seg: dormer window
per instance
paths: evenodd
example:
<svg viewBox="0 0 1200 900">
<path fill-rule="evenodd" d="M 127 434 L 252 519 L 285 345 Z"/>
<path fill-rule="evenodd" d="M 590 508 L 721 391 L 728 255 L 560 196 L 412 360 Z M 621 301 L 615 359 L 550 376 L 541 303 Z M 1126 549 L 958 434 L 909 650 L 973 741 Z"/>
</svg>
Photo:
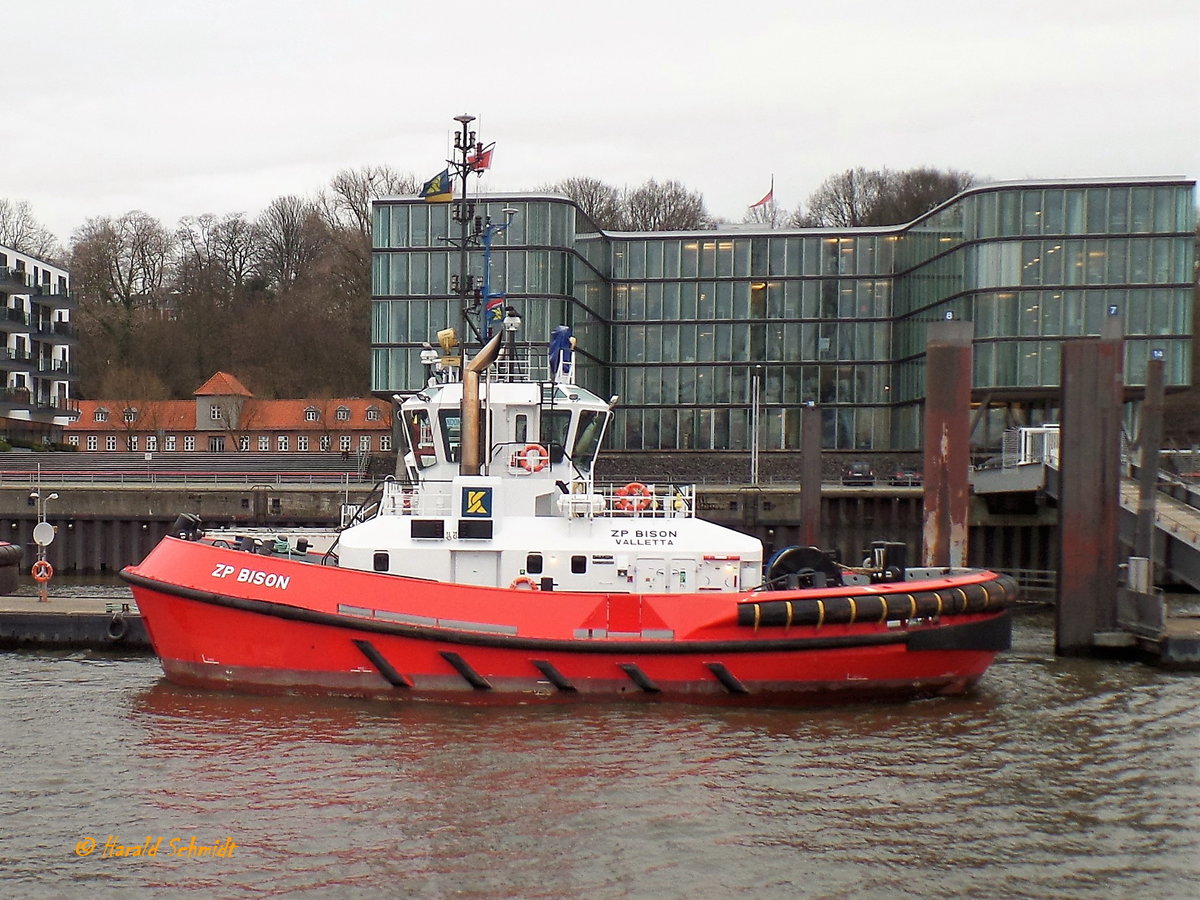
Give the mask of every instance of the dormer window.
<svg viewBox="0 0 1200 900">
<path fill-rule="evenodd" d="M 347 407 L 339 406 L 336 411 L 336 420 L 342 422 L 350 420 L 350 411 Z"/>
<path fill-rule="evenodd" d="M 305 409 L 305 421 L 310 422 L 315 422 L 319 420 L 319 414 L 316 408 L 311 406 Z"/>
<path fill-rule="evenodd" d="M 109 417 L 109 411 L 105 408 L 97 408 L 94 414 L 94 420 L 97 422 L 107 422 Z"/>
<path fill-rule="evenodd" d="M 136 421 L 138 413 L 137 409 L 132 407 L 124 409 L 123 413 L 123 419 L 125 423 L 132 423 Z"/>
<path fill-rule="evenodd" d="M 223 416 L 221 407 L 216 404 L 210 405 L 210 418 L 214 421 L 218 421 L 222 420 Z"/>
<path fill-rule="evenodd" d="M 369 406 L 366 411 L 366 419 L 369 421 L 379 421 L 381 417 L 379 408 L 375 406 Z"/>
</svg>

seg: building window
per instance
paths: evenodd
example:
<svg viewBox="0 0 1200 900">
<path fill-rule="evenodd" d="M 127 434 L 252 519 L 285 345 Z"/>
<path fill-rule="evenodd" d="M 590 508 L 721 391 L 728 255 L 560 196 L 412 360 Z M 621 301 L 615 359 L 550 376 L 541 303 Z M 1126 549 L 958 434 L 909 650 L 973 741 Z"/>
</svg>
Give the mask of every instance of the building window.
<svg viewBox="0 0 1200 900">
<path fill-rule="evenodd" d="M 269 452 L 270 448 L 270 437 L 262 434 L 258 439 L 258 452 Z"/>
<path fill-rule="evenodd" d="M 69 445 L 77 447 L 79 444 L 79 435 L 68 435 L 67 441 Z"/>
<path fill-rule="evenodd" d="M 366 419 L 369 421 L 379 421 L 381 417 L 379 408 L 371 405 L 366 411 Z"/>
<path fill-rule="evenodd" d="M 239 450 L 242 452 L 248 452 L 250 449 L 250 440 L 249 436 L 242 435 L 244 436 L 239 437 Z"/>
<path fill-rule="evenodd" d="M 109 412 L 106 408 L 99 408 L 95 410 L 94 419 L 97 422 L 108 422 Z"/>
<path fill-rule="evenodd" d="M 86 445 L 88 451 L 96 451 L 98 448 L 98 439 L 96 435 L 88 435 Z"/>
<path fill-rule="evenodd" d="M 209 452 L 224 452 L 225 449 L 224 436 L 210 436 L 208 440 L 208 448 Z"/>
<path fill-rule="evenodd" d="M 157 435 L 148 435 L 146 443 L 146 450 L 149 452 L 157 452 Z"/>
<path fill-rule="evenodd" d="M 131 452 L 137 452 L 139 448 L 139 437 L 136 435 L 130 435 L 127 440 L 128 450 Z"/>
<path fill-rule="evenodd" d="M 221 407 L 215 403 L 210 406 L 210 417 L 214 422 L 223 419 Z"/>
<path fill-rule="evenodd" d="M 351 448 L 351 435 L 342 435 L 340 439 L 340 448 L 343 453 L 348 453 Z"/>
<path fill-rule="evenodd" d="M 305 421 L 310 422 L 316 422 L 319 418 L 319 414 L 317 409 L 313 407 L 308 407 L 305 411 Z"/>
<path fill-rule="evenodd" d="M 359 441 L 359 452 L 366 453 L 370 451 L 371 441 L 371 435 L 361 435 Z"/>
<path fill-rule="evenodd" d="M 321 451 L 329 451 L 331 448 L 331 439 L 329 435 L 325 434 L 320 436 L 319 445 Z"/>
<path fill-rule="evenodd" d="M 105 442 L 106 450 L 109 451 L 115 451 L 117 447 L 117 439 L 115 435 L 108 435 Z"/>
<path fill-rule="evenodd" d="M 184 452 L 193 452 L 195 449 L 195 437 L 191 435 L 184 436 Z"/>
<path fill-rule="evenodd" d="M 389 452 L 391 449 L 391 436 L 387 434 L 380 435 L 379 448 L 381 452 Z"/>
<path fill-rule="evenodd" d="M 165 439 L 165 450 L 173 452 L 176 448 L 176 437 L 173 435 L 168 435 Z"/>
<path fill-rule="evenodd" d="M 336 420 L 340 422 L 349 421 L 350 417 L 350 411 L 347 407 L 341 406 L 336 409 Z"/>
<path fill-rule="evenodd" d="M 297 448 L 299 452 L 309 452 L 309 437 L 306 435 L 300 435 L 297 440 Z"/>
<path fill-rule="evenodd" d="M 136 421 L 137 417 L 137 408 L 126 408 L 123 412 L 123 420 L 127 423 L 132 423 Z"/>
<path fill-rule="evenodd" d="M 287 452 L 289 448 L 289 443 L 288 436 L 284 435 L 279 435 L 277 438 L 277 447 L 279 452 Z"/>
</svg>

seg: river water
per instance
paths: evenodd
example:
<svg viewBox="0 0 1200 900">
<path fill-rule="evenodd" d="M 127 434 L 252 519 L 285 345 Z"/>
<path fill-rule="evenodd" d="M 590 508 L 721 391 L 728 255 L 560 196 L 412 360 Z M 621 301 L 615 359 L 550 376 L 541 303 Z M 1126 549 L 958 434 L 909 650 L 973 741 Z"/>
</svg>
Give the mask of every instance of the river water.
<svg viewBox="0 0 1200 900">
<path fill-rule="evenodd" d="M 156 660 L 81 653 L 0 653 L 0 741 L 5 777 L 0 792 L 0 895 L 10 897 L 124 896 L 135 890 L 166 896 L 227 897 L 295 896 L 480 898 L 969 897 L 989 898 L 1200 898 L 1200 675 L 1171 675 L 1145 666 L 1054 658 L 1050 612 L 1019 615 L 1013 651 L 1003 654 L 972 696 L 906 704 L 814 710 L 753 710 L 607 704 L 556 708 L 501 708 L 246 696 L 181 689 L 164 681 Z"/>
</svg>

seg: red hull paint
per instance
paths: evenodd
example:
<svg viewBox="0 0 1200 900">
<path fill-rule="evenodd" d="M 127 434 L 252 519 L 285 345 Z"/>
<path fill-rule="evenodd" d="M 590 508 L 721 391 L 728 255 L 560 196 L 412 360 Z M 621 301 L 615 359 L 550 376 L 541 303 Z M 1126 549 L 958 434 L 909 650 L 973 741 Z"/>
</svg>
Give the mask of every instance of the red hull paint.
<svg viewBox="0 0 1200 900">
<path fill-rule="evenodd" d="M 910 636 L 997 622 L 1004 612 L 957 616 L 920 624 L 878 623 L 759 629 L 736 625 L 738 600 L 750 594 L 646 595 L 523 592 L 440 583 L 298 563 L 167 538 L 140 565 L 125 571 L 167 677 L 182 684 L 250 690 L 493 702 L 569 701 L 599 697 L 698 702 L 815 704 L 961 693 L 977 682 L 995 656 L 995 649 L 909 649 Z M 754 597 L 812 596 L 807 591 Z M 821 593 L 833 597 L 846 591 L 833 589 Z"/>
</svg>

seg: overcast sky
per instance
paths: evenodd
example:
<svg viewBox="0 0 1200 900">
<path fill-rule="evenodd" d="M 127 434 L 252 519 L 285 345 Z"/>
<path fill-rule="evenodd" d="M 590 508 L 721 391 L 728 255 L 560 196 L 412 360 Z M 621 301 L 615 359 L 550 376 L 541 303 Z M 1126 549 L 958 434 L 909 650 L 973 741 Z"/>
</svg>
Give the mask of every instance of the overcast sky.
<svg viewBox="0 0 1200 900">
<path fill-rule="evenodd" d="M 856 0 L 744 0 L 734 3 L 607 0 L 597 3 L 532 0 L 455 4 L 405 0 L 0 0 L 5 121 L 0 133 L 0 197 L 31 202 L 35 216 L 64 242 L 89 217 L 143 210 L 172 227 L 180 216 L 241 211 L 255 216 L 276 195 L 314 195 L 339 169 L 382 163 L 425 180 L 443 167 L 455 114 L 473 113 L 481 140 L 498 142 L 493 167 L 481 188 L 517 192 L 569 176 L 591 175 L 619 187 L 672 178 L 703 194 L 710 213 L 738 222 L 775 176 L 776 201 L 793 210 L 829 175 L 854 166 L 898 169 L 921 165 L 967 170 L 985 180 L 1099 176 L 1200 175 L 1200 0 Z"/>
</svg>

